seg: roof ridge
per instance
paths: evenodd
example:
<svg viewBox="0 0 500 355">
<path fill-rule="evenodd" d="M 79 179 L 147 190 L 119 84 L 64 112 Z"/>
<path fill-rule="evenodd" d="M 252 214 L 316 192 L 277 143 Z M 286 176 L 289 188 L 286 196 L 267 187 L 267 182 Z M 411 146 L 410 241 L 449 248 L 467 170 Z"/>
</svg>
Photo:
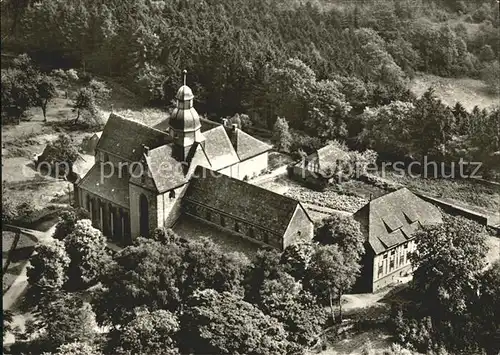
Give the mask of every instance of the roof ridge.
<svg viewBox="0 0 500 355">
<path fill-rule="evenodd" d="M 151 174 L 151 180 L 153 180 L 153 183 L 155 187 L 156 191 L 160 192 L 159 191 L 156 181 L 155 176 L 154 177 L 155 173 L 151 167 L 151 163 L 150 165 L 151 158 L 144 153 L 143 152 L 143 157 Z"/>
<path fill-rule="evenodd" d="M 402 193 L 404 189 L 405 190 L 408 192 L 409 192 L 414 195 L 414 193 L 407 188 L 405 187 L 401 187 L 401 188 L 383 195 L 377 197 L 369 201 L 368 204 L 371 204 L 375 202 L 380 203 L 385 197 L 385 199 L 389 198 L 393 198 L 398 193 Z"/>
<path fill-rule="evenodd" d="M 234 181 L 241 185 L 250 186 L 251 186 L 256 189 L 263 190 L 261 191 L 266 191 L 271 195 L 279 196 L 280 198 L 288 200 L 294 202 L 298 204 L 300 203 L 300 201 L 291 197 L 280 194 L 275 192 L 250 183 L 221 173 L 217 171 L 199 165 L 195 168 L 195 172 L 200 169 L 207 170 L 209 170 L 215 174 Z"/>
<path fill-rule="evenodd" d="M 257 141 L 263 145 L 265 145 L 271 148 L 272 148 L 272 146 L 253 136 L 248 133 L 244 132 L 242 129 L 238 128 L 236 128 L 236 131 L 241 134 L 254 140 Z"/>
<path fill-rule="evenodd" d="M 135 124 L 148 128 L 152 130 L 166 135 L 167 133 L 158 129 L 148 125 L 140 121 L 123 116 L 116 113 L 112 112 L 109 117 L 108 120 L 113 117 L 113 118 L 130 122 L 131 123 Z"/>
<path fill-rule="evenodd" d="M 84 182 L 88 177 L 89 176 L 90 176 L 91 171 L 99 165 L 95 163 L 94 163 L 90 169 L 89 169 L 85 175 L 77 184 L 77 186 L 78 186 Z"/>
</svg>

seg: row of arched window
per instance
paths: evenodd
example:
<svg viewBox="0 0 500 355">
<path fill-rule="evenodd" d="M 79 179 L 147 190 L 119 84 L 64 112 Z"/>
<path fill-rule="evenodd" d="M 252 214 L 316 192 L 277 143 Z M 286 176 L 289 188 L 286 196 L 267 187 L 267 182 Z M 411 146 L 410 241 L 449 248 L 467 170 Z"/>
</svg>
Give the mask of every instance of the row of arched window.
<svg viewBox="0 0 500 355">
<path fill-rule="evenodd" d="M 85 208 L 89 213 L 94 227 L 98 228 L 102 231 L 104 235 L 116 238 L 116 241 L 123 242 L 130 242 L 130 219 L 128 211 L 124 208 L 113 205 L 112 203 L 106 202 L 97 197 L 93 197 L 88 193 L 86 197 Z"/>
<path fill-rule="evenodd" d="M 199 217 L 209 222 L 217 224 L 224 228 L 231 230 L 235 232 L 246 236 L 253 239 L 269 244 L 269 233 L 266 231 L 255 227 L 249 224 L 238 221 L 230 217 L 200 206 L 192 206 L 188 212 L 195 213 Z"/>
</svg>

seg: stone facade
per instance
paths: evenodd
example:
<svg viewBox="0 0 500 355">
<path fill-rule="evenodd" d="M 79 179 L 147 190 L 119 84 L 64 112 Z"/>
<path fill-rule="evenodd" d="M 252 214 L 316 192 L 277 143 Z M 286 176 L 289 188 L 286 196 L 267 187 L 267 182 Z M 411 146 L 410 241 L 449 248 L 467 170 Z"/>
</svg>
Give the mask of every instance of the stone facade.
<svg viewBox="0 0 500 355">
<path fill-rule="evenodd" d="M 187 187 L 187 183 L 177 188 L 168 191 L 162 194 L 156 195 L 157 211 L 157 226 L 160 227 L 162 226 L 167 228 L 172 226 L 181 215 L 181 201 Z"/>
<path fill-rule="evenodd" d="M 131 219 L 131 232 L 134 237 L 139 236 L 147 237 L 154 229 L 158 227 L 157 222 L 157 213 L 156 194 L 152 191 L 140 186 L 130 183 L 129 186 L 130 211 Z M 141 225 L 145 214 L 147 217 L 147 227 Z M 147 209 L 145 207 L 142 201 L 147 201 Z"/>
<path fill-rule="evenodd" d="M 283 241 L 281 248 L 284 249 L 288 247 L 289 245 L 294 244 L 300 241 L 310 241 L 312 238 L 314 230 L 314 227 L 309 218 L 301 207 L 297 206 L 294 213 L 289 225 L 286 231 L 284 236 Z"/>
<path fill-rule="evenodd" d="M 218 227 L 258 244 L 271 247 L 282 250 L 288 245 L 298 240 L 293 234 L 300 231 L 304 238 L 312 237 L 313 226 L 309 220 L 305 221 L 301 218 L 305 215 L 301 213 L 297 213 L 291 223 L 292 228 L 283 236 L 257 225 L 249 223 L 243 219 L 237 218 L 221 211 L 212 208 L 208 206 L 204 206 L 191 202 L 186 202 L 183 207 L 183 212 L 189 215 L 209 223 L 214 224 Z"/>
<path fill-rule="evenodd" d="M 77 189 L 74 190 L 79 192 L 74 194 L 78 200 L 77 205 L 87 210 L 89 213 L 94 227 L 100 229 L 104 235 L 112 237 L 115 241 L 126 244 L 130 243 L 132 241 L 131 220 L 130 210 L 111 201 L 102 198 L 85 190 Z"/>
</svg>

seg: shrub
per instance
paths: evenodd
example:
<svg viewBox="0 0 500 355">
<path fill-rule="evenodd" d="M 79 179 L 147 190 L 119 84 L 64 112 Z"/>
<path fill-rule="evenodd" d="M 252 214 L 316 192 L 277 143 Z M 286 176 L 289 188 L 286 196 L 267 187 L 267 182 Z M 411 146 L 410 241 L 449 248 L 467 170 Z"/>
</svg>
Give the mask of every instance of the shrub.
<svg viewBox="0 0 500 355">
<path fill-rule="evenodd" d="M 320 138 L 310 136 L 302 132 L 295 130 L 291 132 L 292 138 L 292 142 L 290 146 L 290 152 L 295 153 L 300 149 L 302 149 L 308 154 L 312 153 L 313 151 L 322 147 L 324 143 Z"/>
<path fill-rule="evenodd" d="M 292 141 L 292 137 L 290 133 L 288 123 L 286 119 L 279 116 L 275 123 L 273 130 L 273 135 L 272 140 L 278 150 L 286 153 L 289 152 Z"/>
<path fill-rule="evenodd" d="M 78 81 L 79 79 L 79 77 L 76 70 L 74 69 L 70 69 L 66 71 L 66 75 L 68 79 L 70 79 L 74 81 Z"/>
<path fill-rule="evenodd" d="M 82 208 L 78 208 L 76 209 L 72 209 L 67 211 L 63 211 L 59 217 L 59 220 L 54 231 L 53 238 L 60 240 L 63 240 L 66 236 L 70 234 L 74 231 L 77 220 L 88 219 L 90 218 L 89 212 Z"/>
</svg>

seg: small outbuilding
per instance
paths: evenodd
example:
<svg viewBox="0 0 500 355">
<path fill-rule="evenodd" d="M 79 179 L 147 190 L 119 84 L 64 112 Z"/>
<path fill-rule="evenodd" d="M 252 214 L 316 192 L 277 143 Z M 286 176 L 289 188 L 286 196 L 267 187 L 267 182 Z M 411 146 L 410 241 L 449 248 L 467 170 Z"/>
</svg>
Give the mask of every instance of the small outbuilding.
<svg viewBox="0 0 500 355">
<path fill-rule="evenodd" d="M 291 167 L 290 172 L 291 177 L 300 182 L 304 182 L 319 187 L 317 188 L 325 187 L 330 183 L 335 182 L 339 171 L 342 171 L 345 164 L 350 162 L 350 157 L 349 153 L 331 144 L 317 150 L 309 155 L 303 154 L 302 159 Z"/>
</svg>

